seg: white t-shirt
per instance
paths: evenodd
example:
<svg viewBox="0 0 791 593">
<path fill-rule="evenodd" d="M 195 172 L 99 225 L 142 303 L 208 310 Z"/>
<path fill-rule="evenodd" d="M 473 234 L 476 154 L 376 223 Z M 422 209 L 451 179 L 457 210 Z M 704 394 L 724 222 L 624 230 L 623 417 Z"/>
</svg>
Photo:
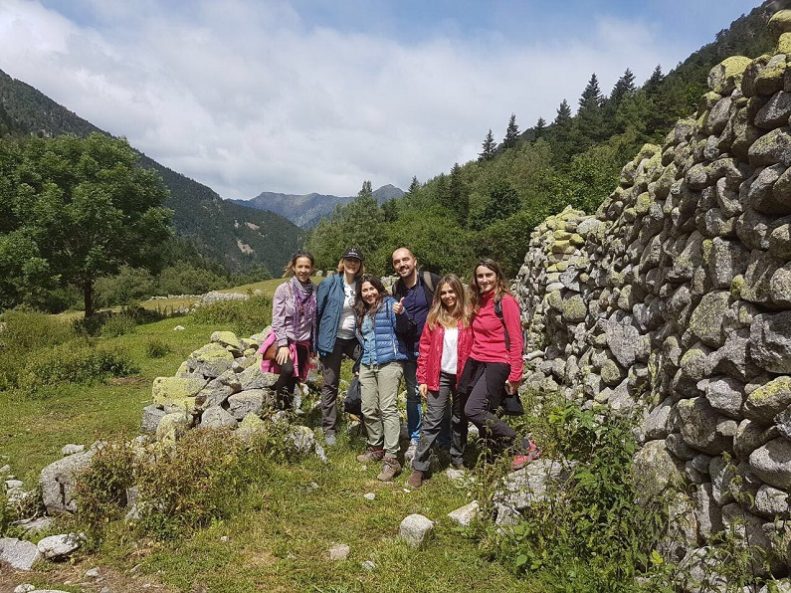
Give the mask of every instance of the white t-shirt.
<svg viewBox="0 0 791 593">
<path fill-rule="evenodd" d="M 342 308 L 341 318 L 336 336 L 337 338 L 346 339 L 353 339 L 355 336 L 355 315 L 353 309 L 356 296 L 356 281 L 351 284 L 347 284 L 344 277 L 343 281 L 344 295 L 343 310 Z"/>
<path fill-rule="evenodd" d="M 458 356 L 458 327 L 444 328 L 443 346 L 441 364 L 441 371 L 453 375 L 457 374 Z"/>
</svg>

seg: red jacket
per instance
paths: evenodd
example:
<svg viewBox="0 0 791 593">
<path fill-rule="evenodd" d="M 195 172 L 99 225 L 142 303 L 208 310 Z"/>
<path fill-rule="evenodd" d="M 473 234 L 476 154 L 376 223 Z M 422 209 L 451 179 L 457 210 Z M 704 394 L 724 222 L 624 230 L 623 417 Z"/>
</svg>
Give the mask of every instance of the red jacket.
<svg viewBox="0 0 791 593">
<path fill-rule="evenodd" d="M 508 381 L 517 382 L 522 378 L 523 361 L 522 357 L 523 339 L 519 305 L 515 298 L 508 294 L 504 294 L 501 301 L 502 305 L 503 321 L 495 314 L 493 292 L 482 295 L 479 309 L 474 316 L 471 326 L 473 331 L 473 345 L 469 356 L 475 360 L 482 362 L 490 362 L 505 363 L 511 365 Z M 510 341 L 510 351 L 506 348 L 503 322 L 508 329 Z"/>
<path fill-rule="evenodd" d="M 445 328 L 439 323 L 433 330 L 426 324 L 421 335 L 419 346 L 419 355 L 416 376 L 418 384 L 427 384 L 429 391 L 439 391 L 439 385 Z M 460 321 L 458 327 L 456 384 L 458 384 L 472 345 L 472 331 L 470 326 L 464 328 Z"/>
</svg>

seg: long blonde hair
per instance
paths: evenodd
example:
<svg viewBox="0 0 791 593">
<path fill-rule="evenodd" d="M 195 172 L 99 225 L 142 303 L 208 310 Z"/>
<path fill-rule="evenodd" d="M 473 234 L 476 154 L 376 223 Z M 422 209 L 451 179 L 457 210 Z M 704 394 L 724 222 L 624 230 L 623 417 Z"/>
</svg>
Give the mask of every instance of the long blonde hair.
<svg viewBox="0 0 791 593">
<path fill-rule="evenodd" d="M 440 279 L 435 289 L 432 304 L 428 314 L 426 322 L 431 330 L 435 329 L 439 325 L 446 327 L 457 327 L 460 321 L 463 327 L 468 327 L 470 320 L 470 310 L 463 284 L 455 274 L 447 274 Z M 441 297 L 441 293 L 442 287 L 447 284 L 456 294 L 456 303 L 452 309 L 447 309 L 442 302 Z"/>
</svg>

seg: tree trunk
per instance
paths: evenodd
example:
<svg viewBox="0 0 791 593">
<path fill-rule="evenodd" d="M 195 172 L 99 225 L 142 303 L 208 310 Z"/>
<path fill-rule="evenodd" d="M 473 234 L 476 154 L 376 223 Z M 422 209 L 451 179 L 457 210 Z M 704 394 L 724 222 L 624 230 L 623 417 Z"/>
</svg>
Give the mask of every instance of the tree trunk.
<svg viewBox="0 0 791 593">
<path fill-rule="evenodd" d="M 92 280 L 89 279 L 84 281 L 83 285 L 84 307 L 84 317 L 87 318 L 92 317 L 94 314 L 93 289 Z"/>
</svg>

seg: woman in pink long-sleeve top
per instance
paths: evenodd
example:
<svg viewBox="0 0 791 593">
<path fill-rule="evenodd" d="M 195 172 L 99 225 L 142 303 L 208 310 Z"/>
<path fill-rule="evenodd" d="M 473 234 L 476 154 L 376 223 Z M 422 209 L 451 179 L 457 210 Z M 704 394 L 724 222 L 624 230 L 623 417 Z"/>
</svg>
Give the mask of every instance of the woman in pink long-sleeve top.
<svg viewBox="0 0 791 593">
<path fill-rule="evenodd" d="M 279 372 L 280 376 L 274 387 L 280 407 L 290 409 L 292 405 L 294 388 L 298 380 L 307 377 L 310 358 L 314 350 L 316 322 L 316 298 L 313 284 L 310 279 L 314 269 L 314 258 L 309 252 L 298 251 L 291 259 L 285 270 L 285 276 L 291 278 L 276 288 L 273 300 L 272 330 L 268 343 L 274 343 L 277 348 L 271 371 Z"/>
<path fill-rule="evenodd" d="M 505 391 L 509 394 L 515 394 L 521 382 L 523 365 L 522 357 L 523 343 L 519 305 L 507 288 L 502 270 L 497 262 L 484 257 L 475 268 L 471 287 L 473 310 L 472 332 L 473 336 L 471 351 L 463 372 L 459 391 L 467 396 L 464 411 L 467 417 L 479 430 L 480 437 L 494 450 L 510 449 L 515 455 L 512 461 L 512 469 L 518 469 L 539 455 L 536 447 L 526 439 L 516 442 L 516 432 L 505 422 L 494 414 L 501 402 Z"/>
</svg>

